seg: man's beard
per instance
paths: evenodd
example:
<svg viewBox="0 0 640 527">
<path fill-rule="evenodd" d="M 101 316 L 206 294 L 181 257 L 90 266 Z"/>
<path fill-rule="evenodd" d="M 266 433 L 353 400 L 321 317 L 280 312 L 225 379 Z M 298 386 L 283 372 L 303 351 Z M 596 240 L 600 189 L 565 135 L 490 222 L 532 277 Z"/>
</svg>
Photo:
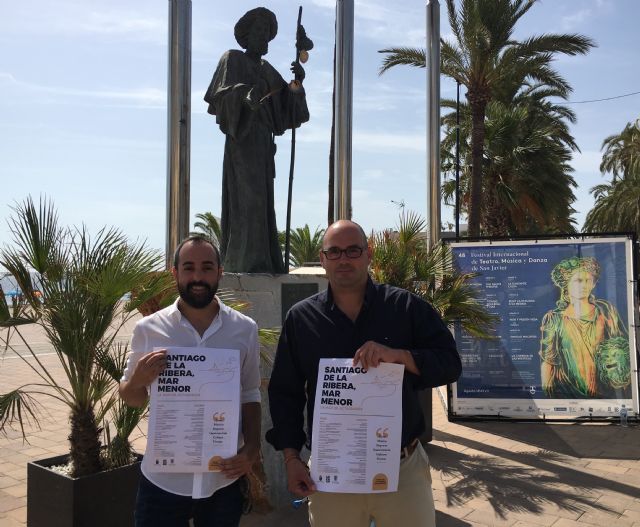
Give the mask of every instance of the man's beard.
<svg viewBox="0 0 640 527">
<path fill-rule="evenodd" d="M 202 309 L 208 306 L 214 298 L 218 288 L 218 283 L 212 285 L 205 282 L 191 282 L 184 287 L 178 284 L 178 288 L 180 297 L 187 305 L 196 309 Z M 196 294 L 191 290 L 195 286 L 200 286 L 206 288 L 206 291 L 200 294 Z"/>
</svg>

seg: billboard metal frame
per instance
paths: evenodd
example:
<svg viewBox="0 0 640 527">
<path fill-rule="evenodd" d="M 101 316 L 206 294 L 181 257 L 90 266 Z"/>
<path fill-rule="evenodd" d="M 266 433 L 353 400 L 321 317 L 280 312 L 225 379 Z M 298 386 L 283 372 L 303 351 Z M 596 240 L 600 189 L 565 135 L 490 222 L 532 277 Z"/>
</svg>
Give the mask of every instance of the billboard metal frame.
<svg viewBox="0 0 640 527">
<path fill-rule="evenodd" d="M 630 349 L 631 385 L 631 399 L 581 399 L 573 400 L 569 398 L 557 399 L 546 398 L 525 399 L 537 409 L 541 408 L 540 401 L 559 408 L 566 407 L 564 412 L 544 411 L 532 412 L 532 415 L 514 415 L 513 410 L 501 411 L 499 401 L 519 401 L 514 398 L 459 398 L 457 394 L 457 383 L 447 386 L 446 393 L 447 409 L 449 420 L 456 421 L 500 420 L 531 422 L 549 421 L 553 422 L 610 421 L 618 418 L 620 404 L 627 402 L 629 421 L 638 420 L 640 411 L 638 364 L 639 360 L 637 331 L 639 314 L 637 281 L 638 271 L 638 244 L 634 233 L 581 233 L 561 236 L 554 235 L 507 237 L 498 238 L 494 237 L 454 239 L 443 240 L 453 249 L 467 247 L 479 249 L 505 247 L 569 245 L 575 244 L 587 246 L 604 243 L 624 242 L 626 280 L 626 319 Z M 593 411 L 588 401 L 612 401 L 609 411 Z M 461 399 L 467 401 L 473 399 L 479 401 L 475 407 L 467 404 L 467 409 L 461 412 L 457 406 Z M 491 412 L 487 410 L 488 404 L 482 406 L 481 401 L 491 401 L 495 403 Z M 570 406 L 572 412 L 566 412 Z"/>
</svg>

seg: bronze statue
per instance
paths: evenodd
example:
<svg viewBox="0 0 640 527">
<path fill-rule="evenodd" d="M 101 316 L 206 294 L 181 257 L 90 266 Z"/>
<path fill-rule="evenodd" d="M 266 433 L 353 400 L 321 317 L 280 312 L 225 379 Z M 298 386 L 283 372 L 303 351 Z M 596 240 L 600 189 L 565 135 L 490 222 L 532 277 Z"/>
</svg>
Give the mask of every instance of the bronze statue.
<svg viewBox="0 0 640 527">
<path fill-rule="evenodd" d="M 289 83 L 262 57 L 267 54 L 269 42 L 277 35 L 277 22 L 275 14 L 262 6 L 246 12 L 235 25 L 234 34 L 239 45 L 247 51 L 229 50 L 222 55 L 204 99 L 209 104 L 208 112 L 216 117 L 216 122 L 226 136 L 223 166 L 223 181 L 221 227 L 221 249 L 225 270 L 232 272 L 281 273 L 285 272 L 278 236 L 274 207 L 275 137 L 308 121 L 309 116 L 302 82 L 306 73 L 299 62 L 293 62 L 291 69 L 296 79 Z"/>
</svg>

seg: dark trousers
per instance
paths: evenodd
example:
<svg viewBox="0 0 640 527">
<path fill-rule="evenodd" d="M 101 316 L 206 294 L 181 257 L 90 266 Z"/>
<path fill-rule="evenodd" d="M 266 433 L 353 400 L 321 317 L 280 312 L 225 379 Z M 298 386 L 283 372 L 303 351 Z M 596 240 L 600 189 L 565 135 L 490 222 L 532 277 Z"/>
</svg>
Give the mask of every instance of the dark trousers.
<svg viewBox="0 0 640 527">
<path fill-rule="evenodd" d="M 239 480 L 226 487 L 219 489 L 211 497 L 200 499 L 194 499 L 189 496 L 176 495 L 159 488 L 141 475 L 136 501 L 135 516 L 135 527 L 188 527 L 189 518 L 193 518 L 195 527 L 238 527 L 243 507 L 243 497 L 240 486 Z"/>
</svg>

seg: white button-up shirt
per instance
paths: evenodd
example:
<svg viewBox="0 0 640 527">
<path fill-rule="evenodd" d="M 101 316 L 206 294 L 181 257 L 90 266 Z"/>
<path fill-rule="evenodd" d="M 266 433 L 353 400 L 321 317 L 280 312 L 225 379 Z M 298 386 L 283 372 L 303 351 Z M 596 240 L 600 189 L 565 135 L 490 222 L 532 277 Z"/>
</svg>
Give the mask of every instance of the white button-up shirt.
<svg viewBox="0 0 640 527">
<path fill-rule="evenodd" d="M 131 350 L 122 380 L 129 380 L 139 359 L 156 348 L 170 347 L 218 348 L 239 350 L 240 354 L 241 376 L 240 375 L 241 390 L 240 403 L 260 402 L 259 347 L 257 325 L 253 320 L 230 308 L 217 298 L 220 308 L 219 313 L 201 337 L 197 331 L 179 310 L 177 301 L 168 307 L 140 320 L 134 328 L 131 343 Z M 162 489 L 175 494 L 200 498 L 209 497 L 217 490 L 234 482 L 220 473 L 159 473 L 146 470 L 143 463 L 142 471 L 146 478 Z M 243 444 L 242 429 L 242 414 L 240 413 L 239 449 Z"/>
</svg>

